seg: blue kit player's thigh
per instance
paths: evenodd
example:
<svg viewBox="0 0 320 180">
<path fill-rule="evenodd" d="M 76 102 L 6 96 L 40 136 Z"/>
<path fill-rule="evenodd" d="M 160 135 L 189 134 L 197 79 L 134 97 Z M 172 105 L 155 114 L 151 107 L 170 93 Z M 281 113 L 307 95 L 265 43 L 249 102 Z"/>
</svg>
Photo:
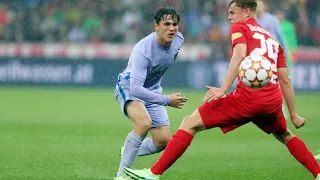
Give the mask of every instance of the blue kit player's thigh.
<svg viewBox="0 0 320 180">
<path fill-rule="evenodd" d="M 166 126 L 170 126 L 170 124 L 167 112 L 164 106 L 159 105 L 155 104 L 152 104 L 146 103 L 146 108 L 151 118 L 152 122 L 152 126 L 153 128 L 155 127 Z"/>
<path fill-rule="evenodd" d="M 123 76 L 119 75 L 118 78 L 116 85 L 115 91 L 114 94 L 116 98 L 116 99 L 120 105 L 122 112 L 127 116 L 128 116 L 126 110 L 125 111 L 125 106 L 127 102 L 137 100 L 142 102 L 143 103 L 145 102 L 141 100 L 140 99 L 133 96 L 130 96 L 129 91 L 130 86 L 129 81 L 129 77 L 128 79 L 124 78 L 127 76 L 121 77 Z"/>
</svg>

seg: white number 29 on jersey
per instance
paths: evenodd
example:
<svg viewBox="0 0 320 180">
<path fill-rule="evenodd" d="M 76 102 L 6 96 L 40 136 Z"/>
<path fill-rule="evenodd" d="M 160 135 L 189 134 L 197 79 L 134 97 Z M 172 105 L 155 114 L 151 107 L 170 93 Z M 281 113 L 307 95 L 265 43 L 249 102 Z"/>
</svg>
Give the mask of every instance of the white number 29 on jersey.
<svg viewBox="0 0 320 180">
<path fill-rule="evenodd" d="M 256 48 L 249 54 L 254 54 L 262 56 L 266 53 L 270 59 L 274 60 L 274 63 L 272 63 L 272 70 L 273 72 L 277 72 L 277 65 L 276 67 L 278 57 L 279 47 L 279 43 L 274 40 L 275 39 L 270 38 L 266 39 L 264 35 L 260 33 L 257 32 L 253 34 L 253 38 L 260 40 L 261 47 L 260 48 Z M 276 84 L 277 75 L 273 74 L 273 76 L 271 80 L 272 83 Z"/>
</svg>

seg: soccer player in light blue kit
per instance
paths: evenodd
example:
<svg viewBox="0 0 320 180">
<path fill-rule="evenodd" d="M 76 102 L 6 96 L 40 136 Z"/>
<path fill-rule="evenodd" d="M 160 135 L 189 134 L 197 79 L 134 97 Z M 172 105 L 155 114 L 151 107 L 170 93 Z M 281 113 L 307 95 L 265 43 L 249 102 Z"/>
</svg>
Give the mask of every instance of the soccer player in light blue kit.
<svg viewBox="0 0 320 180">
<path fill-rule="evenodd" d="M 285 52 L 286 52 L 286 48 L 285 45 L 281 31 L 280 22 L 276 15 L 274 15 L 268 12 L 266 12 L 266 5 L 264 0 L 256 0 L 257 4 L 257 15 L 256 19 L 259 25 L 264 29 L 270 33 L 279 43 L 282 47 L 284 47 Z"/>
<path fill-rule="evenodd" d="M 123 173 L 123 167 L 130 167 L 133 163 L 137 156 L 142 156 L 157 153 L 163 150 L 171 138 L 170 124 L 168 120 L 168 116 L 164 106 L 169 106 L 181 109 L 188 98 L 180 96 L 180 93 L 174 93 L 170 95 L 162 95 L 162 88 L 160 84 L 162 77 L 169 67 L 176 59 L 180 49 L 184 41 L 183 35 L 178 30 L 178 24 L 180 20 L 180 16 L 174 9 L 168 8 L 161 8 L 156 12 L 154 20 L 154 27 L 155 31 L 138 42 L 134 47 L 129 60 L 127 67 L 123 72 L 119 74 L 116 85 L 115 94 L 116 98 L 119 103 L 124 114 L 133 121 L 134 129 L 127 135 L 122 152 L 120 165 L 117 173 L 114 179 L 116 180 L 131 179 Z M 149 131 L 151 132 L 151 137 L 144 139 Z"/>
<path fill-rule="evenodd" d="M 285 44 L 281 30 L 280 22 L 277 16 L 272 14 L 268 12 L 266 12 L 266 7 L 265 0 L 256 0 L 257 4 L 257 15 L 256 19 L 259 25 L 264 29 L 270 33 L 279 43 L 283 48 L 285 54 L 287 58 L 288 55 L 288 49 Z M 288 116 L 289 113 L 286 110 L 284 104 L 283 106 L 283 111 L 286 118 L 290 118 Z M 285 60 L 287 60 L 286 64 L 289 71 L 290 72 L 292 62 L 288 62 L 288 58 Z"/>
</svg>

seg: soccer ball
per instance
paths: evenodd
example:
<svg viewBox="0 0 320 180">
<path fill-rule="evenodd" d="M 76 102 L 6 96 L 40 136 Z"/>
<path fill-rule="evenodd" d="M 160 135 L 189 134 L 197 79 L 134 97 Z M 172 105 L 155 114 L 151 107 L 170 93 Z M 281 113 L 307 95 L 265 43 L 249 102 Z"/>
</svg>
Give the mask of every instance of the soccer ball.
<svg viewBox="0 0 320 180">
<path fill-rule="evenodd" d="M 254 55 L 249 55 L 242 61 L 240 66 L 239 73 L 240 80 L 247 86 L 251 88 L 260 88 L 266 86 L 270 81 L 273 75 L 271 62 L 266 58 L 264 56 Z"/>
</svg>

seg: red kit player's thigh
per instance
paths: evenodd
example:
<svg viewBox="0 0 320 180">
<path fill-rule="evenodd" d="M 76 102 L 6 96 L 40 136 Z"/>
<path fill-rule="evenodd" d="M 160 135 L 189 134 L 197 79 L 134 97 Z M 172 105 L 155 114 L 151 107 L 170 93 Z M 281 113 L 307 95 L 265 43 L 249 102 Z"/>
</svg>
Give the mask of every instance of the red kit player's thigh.
<svg viewBox="0 0 320 180">
<path fill-rule="evenodd" d="M 286 120 L 281 109 L 277 112 L 271 113 L 267 115 L 264 115 L 256 117 L 251 121 L 255 124 L 261 129 L 265 132 L 269 134 L 272 133 L 279 134 L 277 133 L 282 133 L 286 132 L 287 128 Z"/>
<path fill-rule="evenodd" d="M 202 104 L 198 109 L 204 125 L 207 129 L 216 127 L 220 127 L 224 133 L 231 131 L 237 128 L 246 123 L 247 123 L 240 115 L 235 109 L 235 105 L 231 99 L 231 97 L 226 96 L 228 97 L 222 98 L 221 98 Z"/>
</svg>

